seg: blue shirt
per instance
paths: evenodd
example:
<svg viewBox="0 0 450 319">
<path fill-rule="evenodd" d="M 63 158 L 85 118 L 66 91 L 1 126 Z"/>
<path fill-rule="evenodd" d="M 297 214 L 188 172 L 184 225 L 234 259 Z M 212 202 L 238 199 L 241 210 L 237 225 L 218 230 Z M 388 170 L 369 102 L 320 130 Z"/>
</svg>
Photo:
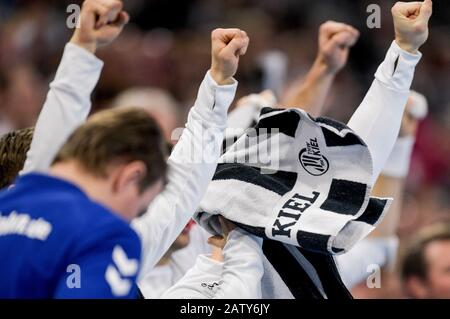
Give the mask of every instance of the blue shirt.
<svg viewBox="0 0 450 319">
<path fill-rule="evenodd" d="M 136 278 L 139 271 L 141 248 L 140 241 L 137 235 L 126 222 L 101 205 L 92 201 L 76 186 L 68 182 L 50 176 L 32 173 L 22 176 L 12 189 L 0 191 L 0 298 L 136 298 Z"/>
</svg>

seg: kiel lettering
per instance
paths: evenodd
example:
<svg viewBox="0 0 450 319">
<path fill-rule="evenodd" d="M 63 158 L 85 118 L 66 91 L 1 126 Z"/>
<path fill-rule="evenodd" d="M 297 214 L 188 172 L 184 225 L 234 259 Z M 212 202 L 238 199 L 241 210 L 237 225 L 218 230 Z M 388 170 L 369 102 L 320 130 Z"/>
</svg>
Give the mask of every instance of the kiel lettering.
<svg viewBox="0 0 450 319">
<path fill-rule="evenodd" d="M 277 218 L 273 225 L 272 232 L 272 237 L 278 236 L 282 236 L 291 237 L 291 229 L 298 221 L 302 213 L 312 205 L 316 201 L 320 194 L 319 192 L 313 192 L 311 197 L 306 197 L 301 195 L 297 193 L 288 200 L 286 202 L 278 213 Z"/>
</svg>

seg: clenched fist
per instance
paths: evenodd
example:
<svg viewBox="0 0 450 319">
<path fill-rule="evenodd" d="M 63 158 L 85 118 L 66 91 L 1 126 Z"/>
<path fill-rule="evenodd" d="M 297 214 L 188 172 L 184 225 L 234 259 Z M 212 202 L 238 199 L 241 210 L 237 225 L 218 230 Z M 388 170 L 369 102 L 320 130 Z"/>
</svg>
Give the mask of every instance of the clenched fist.
<svg viewBox="0 0 450 319">
<path fill-rule="evenodd" d="M 350 49 L 356 42 L 359 37 L 359 31 L 349 25 L 333 21 L 327 21 L 320 26 L 319 33 L 319 50 L 316 62 L 324 66 L 329 73 L 336 73 L 346 65 Z"/>
<path fill-rule="evenodd" d="M 212 32 L 211 38 L 212 40 L 212 56 L 211 75 L 216 82 L 220 85 L 224 85 L 233 83 L 232 77 L 234 76 L 237 70 L 240 56 L 245 54 L 247 50 L 249 42 L 249 38 L 245 32 L 238 29 L 217 29 Z"/>
<path fill-rule="evenodd" d="M 72 38 L 71 42 L 93 53 L 94 53 L 98 47 L 108 44 L 114 40 L 121 32 L 123 28 L 129 21 L 129 15 L 123 10 L 123 5 L 122 1 L 116 0 L 86 0 L 83 4 L 78 22 L 77 28 Z"/>
<path fill-rule="evenodd" d="M 416 54 L 421 45 L 425 43 L 428 37 L 428 22 L 432 14 L 432 0 L 426 0 L 422 2 L 398 2 L 393 6 L 392 11 L 393 16 L 396 40 L 397 44 L 404 50 Z"/>
</svg>

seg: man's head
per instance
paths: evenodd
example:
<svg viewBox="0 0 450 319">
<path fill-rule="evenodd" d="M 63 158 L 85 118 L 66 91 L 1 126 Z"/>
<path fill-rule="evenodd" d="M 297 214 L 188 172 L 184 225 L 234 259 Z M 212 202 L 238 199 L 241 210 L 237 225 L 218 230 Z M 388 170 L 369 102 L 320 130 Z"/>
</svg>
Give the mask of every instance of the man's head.
<svg viewBox="0 0 450 319">
<path fill-rule="evenodd" d="M 403 261 L 401 271 L 403 286 L 408 296 L 414 298 L 450 298 L 450 223 L 440 223 L 428 227 L 419 232 L 406 252 Z"/>
<path fill-rule="evenodd" d="M 28 150 L 29 150 L 33 135 L 34 128 L 27 128 L 6 134 L 0 138 L 0 189 L 10 186 L 12 184 L 22 168 L 23 168 Z"/>
<path fill-rule="evenodd" d="M 148 206 L 153 199 L 161 190 L 165 181 L 167 169 L 166 158 L 166 146 L 161 132 L 155 121 L 144 111 L 136 109 L 114 109 L 97 113 L 74 132 L 58 154 L 52 167 L 53 174 L 71 181 L 80 186 L 90 197 L 111 209 L 129 221 L 135 217 Z"/>
</svg>

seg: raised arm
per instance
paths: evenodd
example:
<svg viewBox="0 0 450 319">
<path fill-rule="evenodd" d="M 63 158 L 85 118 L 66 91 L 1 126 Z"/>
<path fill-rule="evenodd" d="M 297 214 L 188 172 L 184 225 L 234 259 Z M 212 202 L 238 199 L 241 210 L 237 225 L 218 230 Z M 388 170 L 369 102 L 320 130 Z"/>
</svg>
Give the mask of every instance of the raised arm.
<svg viewBox="0 0 450 319">
<path fill-rule="evenodd" d="M 389 209 L 388 213 L 374 231 L 368 236 L 371 238 L 387 238 L 396 237 L 403 201 L 407 177 L 409 172 L 411 157 L 416 138 L 417 129 L 420 121 L 428 114 L 428 108 L 426 98 L 422 95 L 416 92 L 412 91 L 409 97 L 407 105 L 402 120 L 400 133 L 387 162 L 373 189 L 373 195 L 381 197 L 392 197 L 395 199 Z"/>
<path fill-rule="evenodd" d="M 45 103 L 37 121 L 31 146 L 21 175 L 34 171 L 47 171 L 57 153 L 73 131 L 86 120 L 91 108 L 91 95 L 99 79 L 103 64 L 94 54 L 99 46 L 105 45 L 112 41 L 118 36 L 129 19 L 128 14 L 122 11 L 123 3 L 117 0 L 86 0 L 83 4 L 79 21 L 79 26 L 76 30 L 70 42 L 66 45 L 63 56 L 54 80 L 51 84 Z"/>
<path fill-rule="evenodd" d="M 359 31 L 349 25 L 333 21 L 327 21 L 321 25 L 319 29 L 318 46 L 318 54 L 312 67 L 306 76 L 295 80 L 285 96 L 282 99 L 280 105 L 285 108 L 301 108 L 313 116 L 318 116 L 322 115 L 325 102 L 327 95 L 337 73 L 344 67 L 347 62 L 350 49 L 356 42 L 359 37 Z"/>
<path fill-rule="evenodd" d="M 420 46 L 428 39 L 428 22 L 432 12 L 432 0 L 426 0 L 422 2 L 414 2 L 408 3 L 398 2 L 392 9 L 396 37 L 388 51 L 385 59 L 376 72 L 375 79 L 361 104 L 353 115 L 348 124 L 367 144 L 371 153 L 373 162 L 373 174 L 372 183 L 374 183 L 384 166 L 393 147 L 399 132 L 402 117 L 409 94 L 415 68 L 421 57 L 419 50 Z"/>
<path fill-rule="evenodd" d="M 348 289 L 365 280 L 369 274 L 368 271 L 370 265 L 376 265 L 383 267 L 391 268 L 395 265 L 397 254 L 398 245 L 397 230 L 400 217 L 404 194 L 404 190 L 409 169 L 410 160 L 415 139 L 415 136 L 419 121 L 426 115 L 427 111 L 426 101 L 424 97 L 414 92 L 410 96 L 403 118 L 399 136 L 386 164 L 373 189 L 372 195 L 382 197 L 391 197 L 395 199 L 388 212 L 376 229 L 366 238 L 362 241 L 354 246 L 348 253 L 337 256 L 337 260 L 342 278 Z"/>
<path fill-rule="evenodd" d="M 150 269 L 156 264 L 183 229 L 196 210 L 214 174 L 221 151 L 221 147 L 225 130 L 227 125 L 227 115 L 228 109 L 234 98 L 237 84 L 233 77 L 237 70 L 240 55 L 244 54 L 247 48 L 249 40 L 245 32 L 238 29 L 215 29 L 212 34 L 212 65 L 200 87 L 196 101 L 188 116 L 188 121 L 181 137 L 169 159 L 169 170 L 168 183 L 165 190 L 156 198 L 145 215 L 131 224 L 141 237 L 143 249 L 143 271 Z"/>
</svg>

